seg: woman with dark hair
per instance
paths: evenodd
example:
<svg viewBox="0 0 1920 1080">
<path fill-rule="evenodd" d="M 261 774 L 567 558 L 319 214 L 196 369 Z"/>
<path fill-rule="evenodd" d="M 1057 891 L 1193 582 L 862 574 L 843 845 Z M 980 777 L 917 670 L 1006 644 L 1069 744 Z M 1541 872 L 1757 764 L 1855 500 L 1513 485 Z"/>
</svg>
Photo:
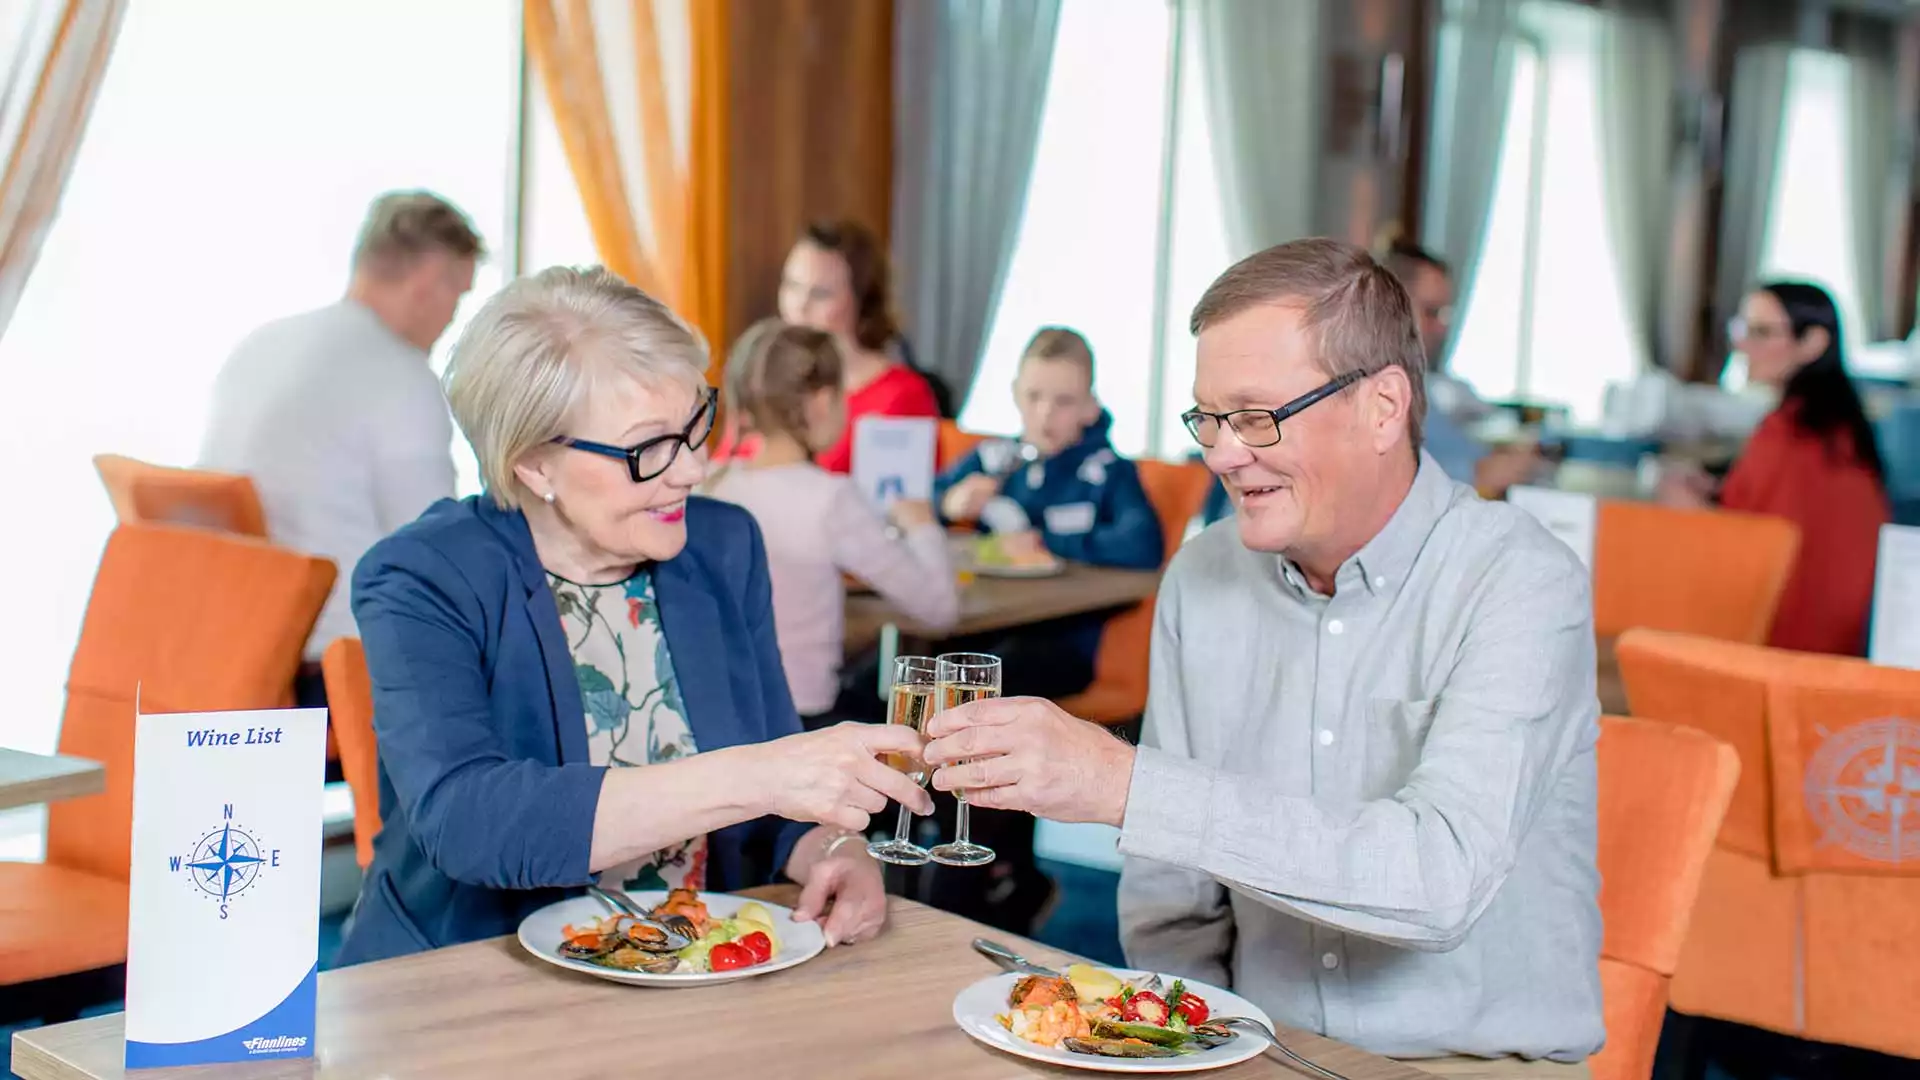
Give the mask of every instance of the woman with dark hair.
<svg viewBox="0 0 1920 1080">
<path fill-rule="evenodd" d="M 938 418 L 943 413 L 928 378 L 890 353 L 900 334 L 892 305 L 887 257 L 872 232 L 854 220 L 813 223 L 803 233 L 785 261 L 778 297 L 778 314 L 784 322 L 831 334 L 843 358 L 843 388 L 845 396 L 845 427 L 838 440 L 815 456 L 815 463 L 830 472 L 851 472 L 854 424 L 864 415 Z M 758 450 L 750 436 L 737 443 L 729 436 L 715 452 L 715 458 L 751 457 Z"/>
<path fill-rule="evenodd" d="M 1816 285 L 1774 281 L 1749 294 L 1728 329 L 1734 345 L 1747 359 L 1750 379 L 1780 389 L 1780 405 L 1761 422 L 1718 490 L 1702 472 L 1680 473 L 1663 481 L 1661 499 L 1669 505 L 1698 507 L 1713 504 L 1725 508 L 1791 519 L 1801 530 L 1801 547 L 1780 603 L 1770 640 L 1773 646 L 1805 651 L 1859 656 L 1865 649 L 1880 527 L 1892 520 L 1883 467 L 1863 405 L 1843 364 L 1838 314 L 1830 296 Z"/>
</svg>

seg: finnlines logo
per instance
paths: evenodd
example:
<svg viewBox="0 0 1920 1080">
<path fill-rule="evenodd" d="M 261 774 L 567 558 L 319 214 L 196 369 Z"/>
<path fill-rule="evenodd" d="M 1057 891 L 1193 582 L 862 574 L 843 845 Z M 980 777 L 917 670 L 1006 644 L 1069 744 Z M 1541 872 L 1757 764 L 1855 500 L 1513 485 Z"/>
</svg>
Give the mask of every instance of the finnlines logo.
<svg viewBox="0 0 1920 1080">
<path fill-rule="evenodd" d="M 246 1040 L 241 1044 L 252 1054 L 272 1054 L 304 1049 L 309 1040 L 302 1036 L 277 1036 L 269 1038 L 258 1037 Z"/>
</svg>

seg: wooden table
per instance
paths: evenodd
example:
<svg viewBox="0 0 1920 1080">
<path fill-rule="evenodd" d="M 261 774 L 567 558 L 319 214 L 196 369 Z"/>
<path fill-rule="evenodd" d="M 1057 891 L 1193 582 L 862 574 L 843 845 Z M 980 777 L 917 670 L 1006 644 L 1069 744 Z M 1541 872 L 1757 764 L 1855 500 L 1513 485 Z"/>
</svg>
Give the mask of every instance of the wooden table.
<svg viewBox="0 0 1920 1080">
<path fill-rule="evenodd" d="M 0 810 L 92 795 L 105 791 L 105 769 L 98 763 L 87 759 L 62 755 L 41 755 L 16 750 L 0 748 Z"/>
<path fill-rule="evenodd" d="M 941 632 L 904 619 L 875 593 L 850 594 L 846 604 L 845 646 L 850 655 L 874 645 L 887 625 L 896 625 L 902 636 L 916 640 L 933 641 L 1003 630 L 1069 616 L 1131 606 L 1155 595 L 1160 579 L 1160 572 L 1113 569 L 1068 563 L 1061 574 L 1042 578 L 1009 578 L 977 576 L 961 589 L 961 615 L 956 626 Z"/>
<path fill-rule="evenodd" d="M 500 938 L 321 974 L 318 993 L 317 1060 L 137 1072 L 134 1077 L 245 1080 L 369 1077 L 564 1078 L 621 1075 L 694 1076 L 719 1080 L 935 1076 L 947 1080 L 990 1080 L 1087 1075 L 1029 1063 L 976 1043 L 952 1022 L 951 1001 L 963 987 L 997 970 L 969 948 L 982 926 L 894 897 L 890 931 L 871 944 L 833 950 L 791 971 L 717 987 L 657 990 L 624 986 L 556 969 L 527 955 L 513 938 Z M 101 1080 L 124 1077 L 123 1014 L 114 1014 L 15 1034 L 11 1068 L 26 1080 Z M 1309 1034 L 1292 1034 L 1289 1046 L 1353 1080 L 1424 1080 L 1433 1074 Z M 1458 1077 L 1585 1077 L 1584 1066 L 1449 1061 L 1435 1064 L 1434 1073 Z M 1228 1080 L 1296 1080 L 1301 1076 L 1270 1055 L 1209 1075 Z M 1037 944 L 995 935 L 1038 961 L 1064 964 L 1072 958 Z M 753 891 L 791 904 L 794 890 L 789 886 Z"/>
</svg>

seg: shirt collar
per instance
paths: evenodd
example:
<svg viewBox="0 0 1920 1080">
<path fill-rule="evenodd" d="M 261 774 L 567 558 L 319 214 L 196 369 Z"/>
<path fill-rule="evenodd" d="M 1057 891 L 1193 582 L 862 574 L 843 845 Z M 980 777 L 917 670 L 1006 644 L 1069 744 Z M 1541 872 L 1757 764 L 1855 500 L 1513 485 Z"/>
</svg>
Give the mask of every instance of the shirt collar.
<svg viewBox="0 0 1920 1080">
<path fill-rule="evenodd" d="M 1416 475 L 1407 494 L 1386 525 L 1336 572 L 1335 593 L 1359 587 L 1375 595 L 1385 595 L 1400 587 L 1432 531 L 1451 504 L 1455 485 L 1432 457 L 1422 449 Z M 1279 560 L 1282 581 L 1302 599 L 1318 597 L 1298 568 L 1282 555 Z"/>
</svg>

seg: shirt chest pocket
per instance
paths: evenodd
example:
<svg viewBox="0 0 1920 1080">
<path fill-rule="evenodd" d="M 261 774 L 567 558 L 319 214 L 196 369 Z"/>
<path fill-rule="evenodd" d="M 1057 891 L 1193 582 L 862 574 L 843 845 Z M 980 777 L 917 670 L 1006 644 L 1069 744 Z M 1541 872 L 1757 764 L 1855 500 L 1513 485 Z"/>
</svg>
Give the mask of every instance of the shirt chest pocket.
<svg viewBox="0 0 1920 1080">
<path fill-rule="evenodd" d="M 1368 719 L 1361 788 L 1358 797 L 1363 800 L 1389 799 L 1403 787 L 1420 761 L 1426 739 L 1436 711 L 1437 698 L 1415 700 L 1371 699 L 1368 708 Z"/>
</svg>

